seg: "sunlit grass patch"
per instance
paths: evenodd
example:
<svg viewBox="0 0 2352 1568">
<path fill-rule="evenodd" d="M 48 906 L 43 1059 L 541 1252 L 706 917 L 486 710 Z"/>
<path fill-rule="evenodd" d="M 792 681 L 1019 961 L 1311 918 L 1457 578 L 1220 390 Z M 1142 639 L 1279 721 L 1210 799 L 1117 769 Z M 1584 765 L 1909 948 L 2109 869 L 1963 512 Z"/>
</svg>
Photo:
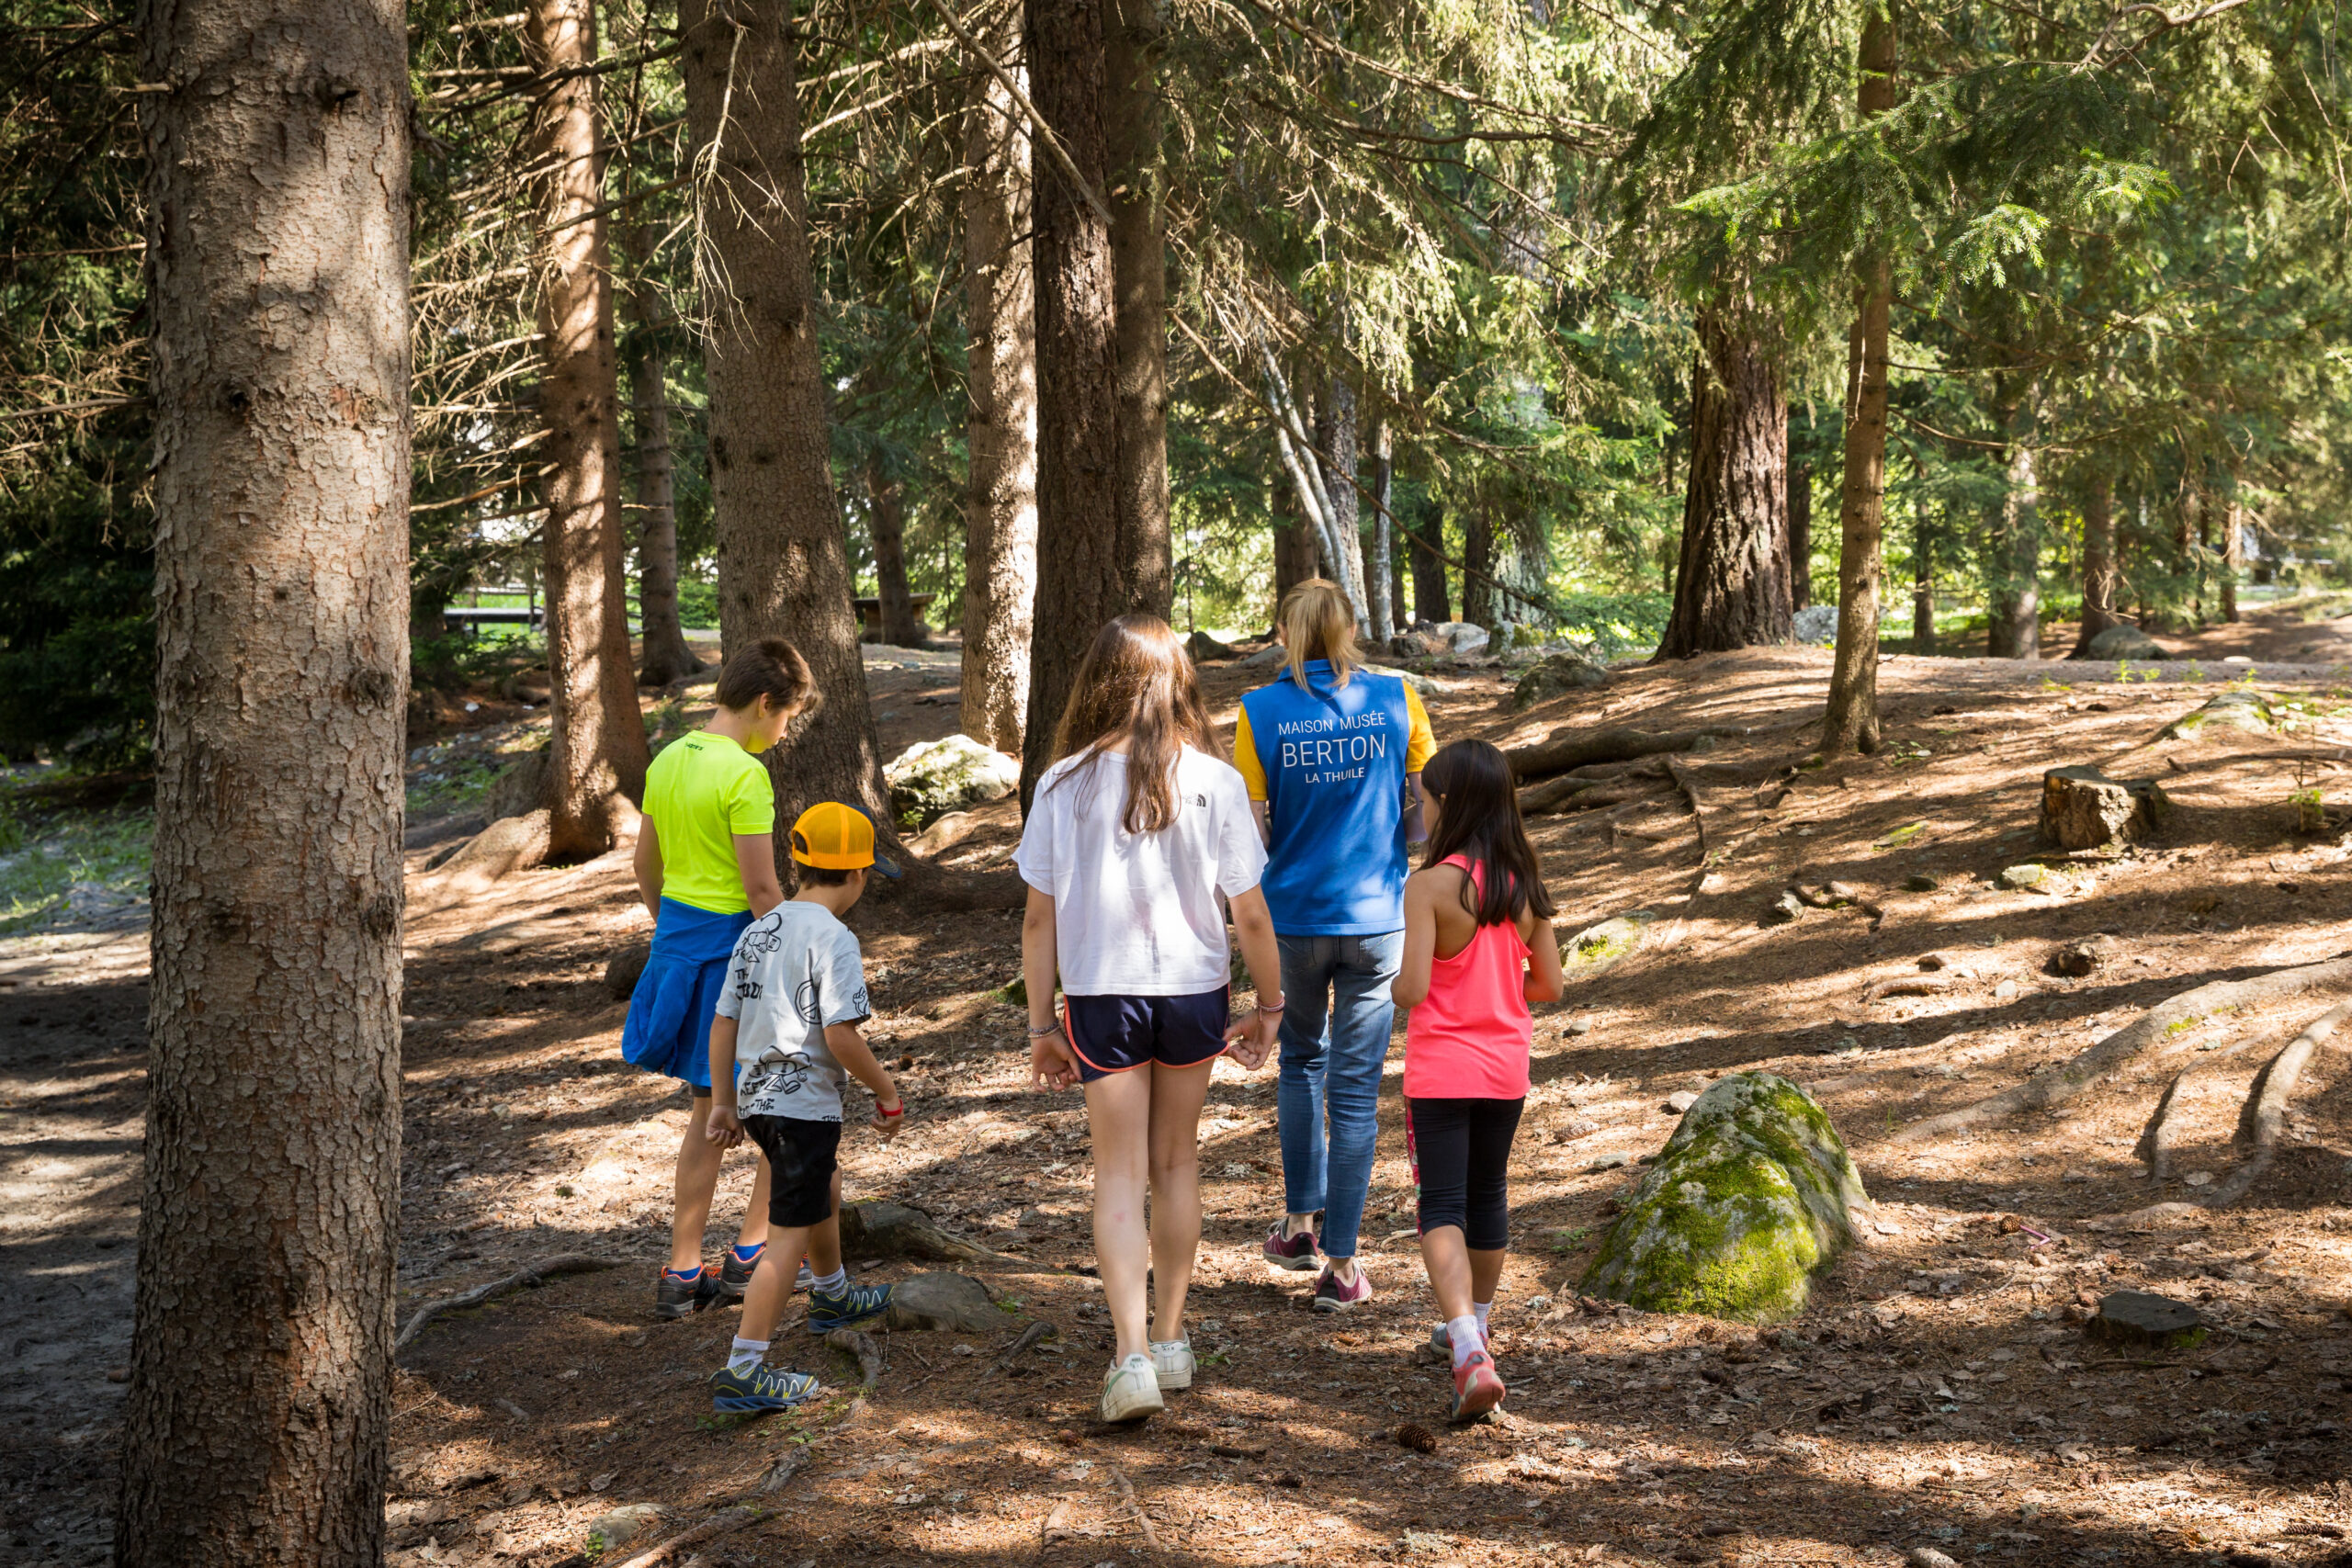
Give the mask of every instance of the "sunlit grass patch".
<svg viewBox="0 0 2352 1568">
<path fill-rule="evenodd" d="M 0 934 L 12 933 L 76 915 L 88 917 L 145 898 L 149 881 L 153 815 L 146 807 L 119 807 L 101 810 L 63 810 L 33 817 L 12 803 L 0 802 Z"/>
</svg>

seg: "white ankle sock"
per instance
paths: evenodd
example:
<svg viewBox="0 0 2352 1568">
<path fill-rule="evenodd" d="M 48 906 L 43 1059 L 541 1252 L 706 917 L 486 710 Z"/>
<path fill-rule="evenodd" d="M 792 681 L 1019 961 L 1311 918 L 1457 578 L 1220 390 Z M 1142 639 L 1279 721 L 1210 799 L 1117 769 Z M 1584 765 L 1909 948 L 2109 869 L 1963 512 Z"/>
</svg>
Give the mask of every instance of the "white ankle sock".
<svg viewBox="0 0 2352 1568">
<path fill-rule="evenodd" d="M 1458 1369 L 1476 1352 L 1484 1348 L 1484 1340 L 1480 1324 L 1475 1315 L 1466 1314 L 1449 1320 L 1447 1326 L 1453 1368 Z"/>
<path fill-rule="evenodd" d="M 756 1340 L 735 1337 L 728 1361 L 728 1371 L 735 1372 L 743 1372 L 757 1365 L 763 1360 L 771 1342 L 767 1340 Z"/>
<path fill-rule="evenodd" d="M 1487 1337 L 1489 1315 L 1493 1303 L 1474 1303 L 1474 1313 L 1482 1340 Z"/>
<path fill-rule="evenodd" d="M 812 1292 L 828 1294 L 838 1294 L 846 1290 L 848 1281 L 845 1266 L 837 1268 L 831 1275 L 813 1278 Z"/>
</svg>

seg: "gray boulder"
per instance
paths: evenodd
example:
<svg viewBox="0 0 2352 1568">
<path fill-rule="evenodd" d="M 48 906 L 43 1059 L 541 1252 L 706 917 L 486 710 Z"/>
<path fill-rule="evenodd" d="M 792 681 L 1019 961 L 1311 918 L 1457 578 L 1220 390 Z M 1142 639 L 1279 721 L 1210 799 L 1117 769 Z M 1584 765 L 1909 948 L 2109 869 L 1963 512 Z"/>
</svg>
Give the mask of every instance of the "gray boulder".
<svg viewBox="0 0 2352 1568">
<path fill-rule="evenodd" d="M 1186 651 L 1195 663 L 1224 660 L 1233 658 L 1236 650 L 1233 647 L 1204 631 L 1195 630 L 1185 641 Z"/>
<path fill-rule="evenodd" d="M 2165 660 L 2171 656 L 2137 626 L 2117 625 L 2106 628 L 2093 637 L 2085 651 L 2085 657 L 2100 660 L 2134 660 L 2151 661 Z"/>
<path fill-rule="evenodd" d="M 1835 604 L 1813 604 L 1795 612 L 1792 618 L 1792 637 L 1796 643 L 1821 646 L 1834 646 L 1838 629 L 1838 610 Z"/>
<path fill-rule="evenodd" d="M 1786 1320 L 1804 1310 L 1814 1276 L 1857 1239 L 1851 1211 L 1869 1203 L 1859 1172 L 1824 1110 L 1796 1084 L 1772 1074 L 1750 1070 L 1715 1082 L 1693 1103 L 1605 1239 L 1580 1286 L 1587 1293 L 1625 1302 L 1646 1311 L 1699 1314 L 1756 1324 Z"/>
<path fill-rule="evenodd" d="M 2210 728 L 2227 728 L 2257 735 L 2270 734 L 2278 728 L 2278 715 L 2268 700 L 2259 694 L 2244 689 L 2222 692 L 2197 708 L 2167 724 L 2159 733 L 2158 739 L 2189 739 Z"/>
<path fill-rule="evenodd" d="M 1430 629 L 1430 634 L 1442 643 L 1440 651 L 1457 656 L 1475 654 L 1486 650 L 1491 640 L 1490 633 L 1484 627 L 1463 622 L 1436 623 Z"/>
<path fill-rule="evenodd" d="M 915 1275 L 892 1286 L 887 1322 L 890 1329 L 913 1331 L 942 1330 L 979 1334 L 1003 1325 L 1008 1320 L 981 1282 L 967 1276 L 945 1270 Z"/>
<path fill-rule="evenodd" d="M 884 779 L 890 790 L 893 811 L 903 820 L 922 827 L 942 816 L 1002 798 L 1019 787 L 1020 761 L 963 734 L 954 734 L 937 741 L 916 744 L 884 767 Z"/>
<path fill-rule="evenodd" d="M 1566 651 L 1550 654 L 1530 668 L 1515 685 L 1511 700 L 1512 709 L 1520 710 L 1579 691 L 1604 686 L 1610 678 L 1608 670 L 1577 652 Z"/>
</svg>

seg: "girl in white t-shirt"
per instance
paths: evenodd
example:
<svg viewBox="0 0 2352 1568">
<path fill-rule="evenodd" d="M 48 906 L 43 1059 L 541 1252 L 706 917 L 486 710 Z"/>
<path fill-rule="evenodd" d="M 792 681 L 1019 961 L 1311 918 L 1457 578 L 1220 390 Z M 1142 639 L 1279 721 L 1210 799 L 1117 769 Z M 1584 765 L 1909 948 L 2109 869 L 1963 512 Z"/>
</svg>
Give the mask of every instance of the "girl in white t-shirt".
<svg viewBox="0 0 2352 1568">
<path fill-rule="evenodd" d="M 1106 624 L 1082 662 L 1054 741 L 1055 763 L 1039 782 L 1015 862 L 1030 888 L 1022 940 L 1034 1078 L 1041 1089 L 1084 1084 L 1095 1166 L 1094 1226 L 1097 1258 L 1117 1342 L 1100 1401 L 1105 1421 L 1138 1421 L 1163 1408 L 1161 1391 L 1189 1388 L 1194 1366 L 1182 1315 L 1201 1235 L 1196 1128 L 1215 1059 L 1228 1048 L 1249 1068 L 1261 1065 L 1278 1029 L 1283 998 L 1259 991 L 1256 1011 L 1238 1024 L 1229 1021 L 1227 904 L 1250 975 L 1271 979 L 1281 973 L 1272 923 L 1258 885 L 1266 860 L 1241 775 L 1219 756 L 1189 659 L 1170 626 L 1155 616 L 1132 614 Z M 1157 1310 L 1147 1325 L 1147 1269 L 1158 1286 Z M 1052 1013 L 1057 981 L 1066 993 L 1063 1017 Z"/>
</svg>

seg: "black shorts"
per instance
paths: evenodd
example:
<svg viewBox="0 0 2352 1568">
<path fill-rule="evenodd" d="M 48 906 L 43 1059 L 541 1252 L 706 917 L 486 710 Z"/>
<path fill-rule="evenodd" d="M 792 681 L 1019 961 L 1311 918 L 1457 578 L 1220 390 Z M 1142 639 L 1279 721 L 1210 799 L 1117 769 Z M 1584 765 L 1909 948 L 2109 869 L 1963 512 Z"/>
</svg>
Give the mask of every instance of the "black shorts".
<svg viewBox="0 0 2352 1568">
<path fill-rule="evenodd" d="M 797 1119 L 756 1114 L 742 1118 L 745 1132 L 767 1158 L 772 1172 L 768 1220 L 773 1227 L 799 1228 L 820 1224 L 833 1215 L 832 1180 L 838 1168 L 838 1149 L 842 1125 L 840 1122 Z"/>
<path fill-rule="evenodd" d="M 1419 1189 L 1418 1228 L 1422 1235 L 1449 1224 L 1463 1231 L 1467 1249 L 1503 1250 L 1509 1246 L 1508 1164 L 1525 1100 L 1414 1098 L 1408 1101 L 1408 1146 Z"/>
<path fill-rule="evenodd" d="M 1064 996 L 1065 1035 L 1079 1061 L 1080 1081 L 1088 1082 L 1151 1064 L 1183 1069 L 1211 1061 L 1226 1050 L 1225 1032 L 1228 1021 L 1228 989 L 1223 987 L 1213 991 L 1180 997 Z"/>
</svg>

